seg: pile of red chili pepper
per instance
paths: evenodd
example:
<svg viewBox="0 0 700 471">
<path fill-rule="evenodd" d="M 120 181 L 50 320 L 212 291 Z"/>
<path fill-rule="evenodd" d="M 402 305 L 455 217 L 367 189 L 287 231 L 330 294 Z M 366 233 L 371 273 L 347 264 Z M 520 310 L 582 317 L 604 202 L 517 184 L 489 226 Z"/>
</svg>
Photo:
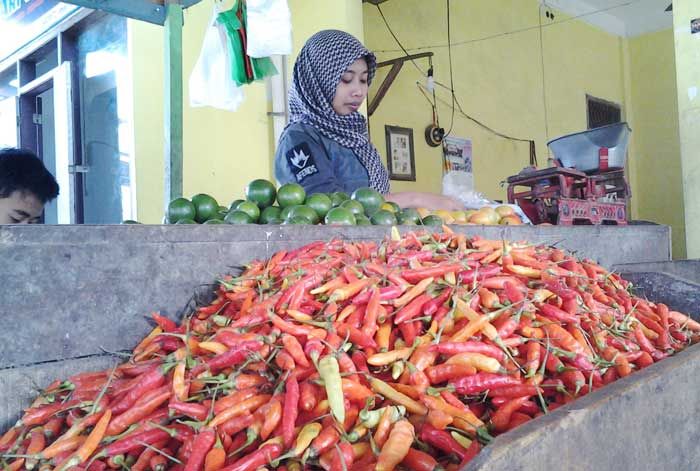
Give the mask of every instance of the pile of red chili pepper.
<svg viewBox="0 0 700 471">
<path fill-rule="evenodd" d="M 0 439 L 0 463 L 4 469 L 101 470 L 105 469 L 213 471 L 300 470 L 422 470 L 461 469 L 491 438 L 678 351 L 700 338 L 700 325 L 687 316 L 633 295 L 629 283 L 590 260 L 579 260 L 557 248 L 473 238 L 447 231 L 439 234 L 396 232 L 384 242 L 320 241 L 249 264 L 242 275 L 221 279 L 213 303 L 196 309 L 179 324 L 154 313 L 155 329 L 134 349 L 129 361 L 110 370 L 80 374 L 50 385 Z"/>
</svg>

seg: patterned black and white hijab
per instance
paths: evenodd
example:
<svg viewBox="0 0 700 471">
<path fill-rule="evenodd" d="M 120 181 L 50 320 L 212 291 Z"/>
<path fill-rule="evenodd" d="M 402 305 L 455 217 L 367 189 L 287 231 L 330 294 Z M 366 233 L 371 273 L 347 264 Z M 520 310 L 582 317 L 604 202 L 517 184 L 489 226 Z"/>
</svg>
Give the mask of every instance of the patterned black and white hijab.
<svg viewBox="0 0 700 471">
<path fill-rule="evenodd" d="M 289 93 L 290 123 L 302 122 L 314 126 L 322 135 L 337 142 L 343 146 L 352 149 L 368 172 L 370 186 L 381 193 L 386 194 L 390 190 L 388 174 L 376 149 L 369 140 L 366 118 L 357 111 L 345 116 L 339 115 L 334 111 L 332 104 L 337 86 L 345 70 L 357 59 L 365 57 L 368 67 L 368 83 L 371 83 L 376 71 L 376 57 L 353 36 L 345 32 L 337 30 L 325 30 L 317 33 L 308 40 L 300 52 L 294 67 L 293 78 Z"/>
</svg>

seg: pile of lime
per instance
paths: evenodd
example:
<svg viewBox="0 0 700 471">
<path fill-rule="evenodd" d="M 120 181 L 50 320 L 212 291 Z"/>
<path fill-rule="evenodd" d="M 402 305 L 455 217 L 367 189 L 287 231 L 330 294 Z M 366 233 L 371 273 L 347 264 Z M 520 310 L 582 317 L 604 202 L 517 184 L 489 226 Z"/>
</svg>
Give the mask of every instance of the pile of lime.
<svg viewBox="0 0 700 471">
<path fill-rule="evenodd" d="M 228 206 L 221 206 L 214 197 L 203 193 L 195 195 L 191 199 L 177 198 L 171 201 L 166 211 L 166 223 L 173 224 L 295 224 L 313 225 L 317 224 L 334 225 L 421 225 L 442 226 L 444 219 L 434 215 L 427 215 L 423 218 L 417 209 L 409 208 L 402 209 L 395 203 L 386 201 L 380 192 L 367 187 L 359 188 L 350 195 L 343 192 L 305 194 L 305 190 L 301 185 L 294 183 L 285 184 L 278 188 L 270 181 L 263 179 L 257 179 L 250 182 L 245 188 L 245 199 L 237 199 Z"/>
</svg>

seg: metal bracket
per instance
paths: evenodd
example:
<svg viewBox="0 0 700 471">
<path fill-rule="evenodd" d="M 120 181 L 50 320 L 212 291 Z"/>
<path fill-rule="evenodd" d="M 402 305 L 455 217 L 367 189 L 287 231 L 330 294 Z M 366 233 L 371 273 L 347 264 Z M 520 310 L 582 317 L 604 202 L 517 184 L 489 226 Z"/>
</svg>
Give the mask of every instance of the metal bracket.
<svg viewBox="0 0 700 471">
<path fill-rule="evenodd" d="M 405 62 L 427 57 L 432 57 L 434 52 L 425 52 L 411 55 L 403 56 L 398 58 L 377 63 L 377 68 L 381 68 L 387 66 L 391 66 L 392 68 L 385 78 L 368 106 L 368 115 L 372 115 L 376 110 L 391 86 L 401 70 Z"/>
<path fill-rule="evenodd" d="M 43 119 L 42 115 L 37 113 L 33 113 L 32 116 L 32 120 L 33 124 L 38 125 L 43 125 Z"/>
<path fill-rule="evenodd" d="M 159 25 L 164 25 L 166 18 L 166 7 L 162 4 L 155 3 L 147 0 L 61 0 L 63 3 L 67 3 L 93 9 L 100 10 L 119 15 Z M 184 10 L 202 0 L 186 0 L 172 1 L 168 2 L 180 4 Z"/>
<path fill-rule="evenodd" d="M 69 173 L 73 174 L 80 173 L 88 173 L 89 171 L 89 166 L 83 165 L 69 165 Z"/>
</svg>

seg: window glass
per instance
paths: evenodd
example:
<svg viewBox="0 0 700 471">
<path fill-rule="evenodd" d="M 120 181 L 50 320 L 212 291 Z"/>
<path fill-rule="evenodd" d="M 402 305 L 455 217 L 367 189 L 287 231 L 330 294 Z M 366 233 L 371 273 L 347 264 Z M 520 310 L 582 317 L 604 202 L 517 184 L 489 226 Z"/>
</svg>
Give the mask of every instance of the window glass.
<svg viewBox="0 0 700 471">
<path fill-rule="evenodd" d="M 4 59 L 39 36 L 47 30 L 59 23 L 71 14 L 77 11 L 80 7 L 55 0 L 0 0 L 0 59 Z"/>
<path fill-rule="evenodd" d="M 133 153 L 132 149 L 131 74 L 127 46 L 127 23 L 125 18 L 112 15 L 105 15 L 81 31 L 77 37 L 80 96 L 80 111 L 82 126 L 82 146 L 83 164 L 89 168 L 84 174 L 83 197 L 84 223 L 91 224 L 118 223 L 125 219 L 134 219 Z"/>
<path fill-rule="evenodd" d="M 0 148 L 17 146 L 17 124 L 16 103 L 17 83 L 16 68 L 14 66 L 0 73 Z"/>
</svg>

